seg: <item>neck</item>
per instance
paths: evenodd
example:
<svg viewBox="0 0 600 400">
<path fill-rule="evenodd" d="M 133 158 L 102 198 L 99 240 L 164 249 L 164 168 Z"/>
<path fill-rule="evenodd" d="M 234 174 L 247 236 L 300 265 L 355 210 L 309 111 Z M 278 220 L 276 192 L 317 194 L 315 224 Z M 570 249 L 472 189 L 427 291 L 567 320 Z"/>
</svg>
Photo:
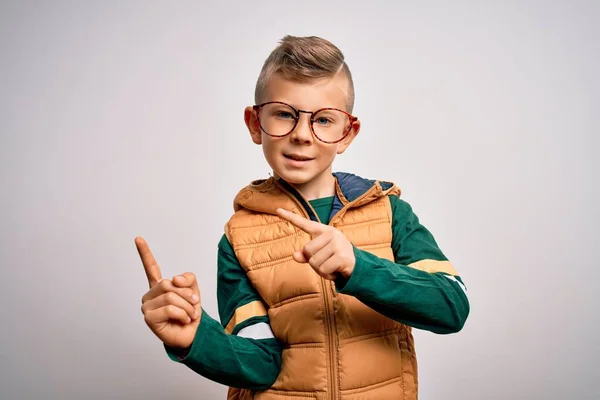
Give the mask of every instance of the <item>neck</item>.
<svg viewBox="0 0 600 400">
<path fill-rule="evenodd" d="M 309 201 L 320 198 L 334 196 L 335 194 L 335 178 L 331 172 L 332 171 L 327 171 L 319 176 L 308 182 L 302 183 L 297 183 L 287 182 L 301 193 L 304 198 Z M 281 178 L 275 174 L 274 174 L 277 179 Z"/>
</svg>

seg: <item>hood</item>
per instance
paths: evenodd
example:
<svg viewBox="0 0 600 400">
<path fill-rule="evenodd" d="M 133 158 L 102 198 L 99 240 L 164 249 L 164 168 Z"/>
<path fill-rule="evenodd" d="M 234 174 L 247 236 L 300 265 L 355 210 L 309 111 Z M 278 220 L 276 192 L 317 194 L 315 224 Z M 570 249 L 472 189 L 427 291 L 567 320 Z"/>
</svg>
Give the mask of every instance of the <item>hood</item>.
<svg viewBox="0 0 600 400">
<path fill-rule="evenodd" d="M 301 215 L 303 211 L 298 209 L 300 205 L 307 211 L 312 220 L 310 208 L 303 196 L 288 183 L 283 180 L 272 177 L 271 178 L 253 181 L 238 193 L 234 200 L 234 211 L 245 209 L 256 212 L 276 215 L 277 208 L 284 208 Z M 394 183 L 383 181 L 366 179 L 353 174 L 339 172 L 333 174 L 336 179 L 336 194 L 332 211 L 332 216 L 343 210 L 361 206 L 386 195 L 400 195 L 401 191 Z"/>
</svg>

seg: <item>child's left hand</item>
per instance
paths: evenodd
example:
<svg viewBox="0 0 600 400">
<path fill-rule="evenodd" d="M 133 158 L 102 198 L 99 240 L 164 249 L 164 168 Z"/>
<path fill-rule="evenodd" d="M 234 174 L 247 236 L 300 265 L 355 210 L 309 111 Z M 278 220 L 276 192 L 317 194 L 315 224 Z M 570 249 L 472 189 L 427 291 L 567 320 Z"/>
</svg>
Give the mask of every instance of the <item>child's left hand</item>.
<svg viewBox="0 0 600 400">
<path fill-rule="evenodd" d="M 331 226 L 312 221 L 286 210 L 278 209 L 278 215 L 313 237 L 303 248 L 302 251 L 296 251 L 293 256 L 294 260 L 300 263 L 307 263 L 321 276 L 326 279 L 333 280 L 337 278 L 337 273 L 348 279 L 353 271 L 356 262 L 353 247 L 347 238 L 337 229 Z"/>
</svg>

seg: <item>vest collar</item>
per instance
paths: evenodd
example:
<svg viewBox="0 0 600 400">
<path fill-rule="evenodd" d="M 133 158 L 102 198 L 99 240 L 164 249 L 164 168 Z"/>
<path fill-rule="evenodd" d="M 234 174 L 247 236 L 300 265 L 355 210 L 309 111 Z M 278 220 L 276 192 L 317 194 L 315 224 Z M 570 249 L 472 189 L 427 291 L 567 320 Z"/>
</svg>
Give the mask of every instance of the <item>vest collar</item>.
<svg viewBox="0 0 600 400">
<path fill-rule="evenodd" d="M 317 220 L 316 214 L 308 202 L 292 185 L 281 179 L 277 180 L 272 176 L 271 178 L 254 181 L 239 192 L 234 201 L 234 210 L 237 211 L 243 208 L 256 212 L 276 215 L 277 208 L 282 207 L 300 213 L 299 207 L 303 208 L 311 220 Z M 341 218 L 346 210 L 366 204 L 386 195 L 395 194 L 400 195 L 400 189 L 391 182 L 372 180 L 366 179 L 350 173 L 337 172 L 333 174 L 336 179 L 336 194 L 331 215 L 331 223 L 334 219 Z"/>
</svg>

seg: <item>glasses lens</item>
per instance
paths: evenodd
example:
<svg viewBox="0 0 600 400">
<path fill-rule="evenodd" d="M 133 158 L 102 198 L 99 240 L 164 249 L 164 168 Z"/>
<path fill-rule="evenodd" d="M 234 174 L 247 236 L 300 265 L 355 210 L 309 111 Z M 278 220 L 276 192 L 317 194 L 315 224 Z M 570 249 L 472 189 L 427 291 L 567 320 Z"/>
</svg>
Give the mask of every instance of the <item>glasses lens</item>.
<svg viewBox="0 0 600 400">
<path fill-rule="evenodd" d="M 296 113 L 290 106 L 277 103 L 271 103 L 262 107 L 259 114 L 259 119 L 262 129 L 268 134 L 274 136 L 283 136 L 292 131 L 296 122 Z"/>
<path fill-rule="evenodd" d="M 343 112 L 336 110 L 323 110 L 315 114 L 313 120 L 313 128 L 317 137 L 323 141 L 328 142 L 334 142 L 342 139 L 349 129 L 350 125 L 350 119 L 348 115 Z"/>
</svg>

